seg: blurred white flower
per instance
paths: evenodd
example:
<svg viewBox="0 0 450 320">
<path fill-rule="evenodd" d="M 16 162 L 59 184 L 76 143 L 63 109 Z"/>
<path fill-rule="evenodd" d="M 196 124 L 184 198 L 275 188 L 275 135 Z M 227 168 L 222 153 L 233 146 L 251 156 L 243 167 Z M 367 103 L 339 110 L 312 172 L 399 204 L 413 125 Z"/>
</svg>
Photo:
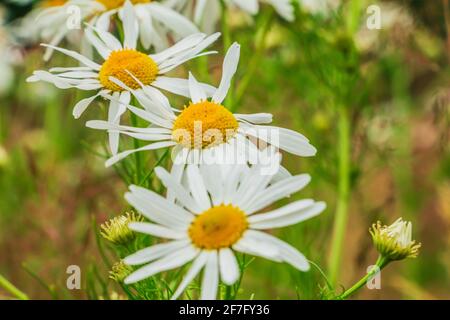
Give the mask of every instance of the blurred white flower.
<svg viewBox="0 0 450 320">
<path fill-rule="evenodd" d="M 108 31 L 111 26 L 111 18 L 118 13 L 119 18 L 123 20 L 125 4 L 128 2 L 132 4 L 136 19 L 136 25 L 141 43 L 147 49 L 153 46 L 158 53 L 169 46 L 168 35 L 172 35 L 176 41 L 191 34 L 198 32 L 197 27 L 188 19 L 162 3 L 157 3 L 150 0 L 45 0 L 23 20 L 19 29 L 19 35 L 25 38 L 32 38 L 35 42 L 38 38 L 48 42 L 52 45 L 57 45 L 65 38 L 77 43 L 86 39 L 76 35 L 82 32 L 81 26 L 85 22 L 95 25 L 95 27 L 103 31 Z M 48 48 L 43 60 L 48 60 L 52 54 L 53 48 Z"/>
<path fill-rule="evenodd" d="M 80 53 L 51 45 L 45 45 L 79 61 L 84 66 L 78 67 L 58 67 L 45 71 L 39 70 L 34 72 L 26 81 L 31 82 L 42 81 L 51 83 L 61 89 L 75 88 L 88 91 L 97 91 L 94 95 L 78 102 L 73 109 L 73 116 L 78 119 L 91 103 L 98 97 L 112 97 L 109 107 L 108 119 L 111 123 L 119 124 L 121 116 L 126 110 L 131 98 L 130 93 L 110 80 L 112 78 L 117 79 L 136 90 L 143 90 L 151 86 L 181 95 L 187 95 L 188 89 L 188 80 L 168 77 L 164 75 L 185 62 L 196 57 L 216 52 L 201 52 L 215 41 L 221 34 L 214 34 L 208 37 L 200 33 L 192 35 L 182 40 L 171 47 L 159 53 L 148 55 L 136 50 L 137 46 L 138 32 L 135 16 L 135 12 L 131 4 L 126 2 L 123 21 L 124 39 L 123 44 L 110 33 L 89 25 L 85 31 L 85 36 L 103 59 L 102 64 L 98 64 Z M 110 147 L 113 154 L 117 153 L 119 137 L 118 133 L 110 133 Z"/>
<path fill-rule="evenodd" d="M 258 165 L 225 166 L 191 165 L 187 167 L 187 182 L 182 184 L 177 181 L 177 177 L 168 173 L 165 169 L 158 167 L 155 171 L 162 183 L 175 194 L 176 202 L 170 201 L 156 193 L 137 186 L 130 186 L 130 192 L 125 194 L 126 200 L 152 222 L 129 223 L 130 229 L 156 237 L 169 239 L 169 241 L 143 249 L 125 258 L 124 262 L 129 265 L 144 265 L 125 278 L 124 283 L 129 284 L 138 282 L 161 272 L 177 268 L 194 261 L 171 298 L 177 299 L 198 274 L 204 268 L 200 299 L 216 299 L 220 280 L 227 285 L 233 285 L 240 277 L 240 269 L 234 252 L 240 252 L 265 258 L 277 262 L 285 262 L 301 271 L 308 271 L 310 267 L 308 260 L 295 247 L 261 230 L 285 227 L 307 220 L 320 214 L 326 207 L 325 202 L 317 202 L 311 199 L 298 200 L 278 209 L 258 214 L 265 207 L 298 191 L 307 185 L 310 179 L 309 175 L 304 174 L 287 178 L 277 182 L 272 181 L 273 175 L 260 175 Z"/>
</svg>

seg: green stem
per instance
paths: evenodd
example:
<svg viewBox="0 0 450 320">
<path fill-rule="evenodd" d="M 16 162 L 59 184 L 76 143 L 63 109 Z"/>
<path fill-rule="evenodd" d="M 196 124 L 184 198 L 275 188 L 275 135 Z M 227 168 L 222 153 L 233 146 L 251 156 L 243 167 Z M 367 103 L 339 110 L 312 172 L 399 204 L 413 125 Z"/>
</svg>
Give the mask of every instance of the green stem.
<svg viewBox="0 0 450 320">
<path fill-rule="evenodd" d="M 384 257 L 380 256 L 379 257 L 373 269 L 369 272 L 362 278 L 350 288 L 336 298 L 340 300 L 346 299 L 352 295 L 367 283 L 375 275 L 385 267 L 390 261 L 390 260 Z"/>
<path fill-rule="evenodd" d="M 2 287 L 7 291 L 13 295 L 15 297 L 21 300 L 29 300 L 28 296 L 23 292 L 16 287 L 4 277 L 0 274 L 0 287 Z"/>
<path fill-rule="evenodd" d="M 340 106 L 339 111 L 338 136 L 339 177 L 338 194 L 335 218 L 333 230 L 332 245 L 329 263 L 329 278 L 332 285 L 336 287 L 338 275 L 339 276 L 343 252 L 343 247 L 348 217 L 348 209 L 350 189 L 350 155 L 351 151 L 350 146 L 350 139 L 351 133 L 349 116 L 347 108 Z"/>
<path fill-rule="evenodd" d="M 249 65 L 242 80 L 241 79 L 240 84 L 237 89 L 234 101 L 230 108 L 231 112 L 236 111 L 236 109 L 243 97 L 258 67 L 263 56 L 264 52 L 266 38 L 270 27 L 273 16 L 273 11 L 269 8 L 264 14 L 258 27 L 257 33 L 255 39 L 255 50 L 249 63 Z"/>
<path fill-rule="evenodd" d="M 223 43 L 224 51 L 225 51 L 230 47 L 231 43 L 231 33 L 228 21 L 227 11 L 227 7 L 224 0 L 220 0 L 221 6 L 221 17 L 222 31 Z"/>
</svg>

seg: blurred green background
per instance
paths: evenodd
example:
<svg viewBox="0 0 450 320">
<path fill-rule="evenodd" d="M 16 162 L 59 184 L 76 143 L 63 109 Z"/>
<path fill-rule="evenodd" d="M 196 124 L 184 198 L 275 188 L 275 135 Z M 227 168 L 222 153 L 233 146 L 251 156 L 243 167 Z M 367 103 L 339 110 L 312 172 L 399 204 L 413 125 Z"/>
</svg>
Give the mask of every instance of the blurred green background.
<svg viewBox="0 0 450 320">
<path fill-rule="evenodd" d="M 229 15 L 233 39 L 242 44 L 242 55 L 237 82 L 254 66 L 255 74 L 236 108 L 240 112 L 270 112 L 274 114 L 274 124 L 296 130 L 306 135 L 318 149 L 317 157 L 307 159 L 286 155 L 283 162 L 293 173 L 308 172 L 313 178 L 311 184 L 304 190 L 284 202 L 306 197 L 327 201 L 329 207 L 321 216 L 296 226 L 273 232 L 294 245 L 326 272 L 332 238 L 332 229 L 337 196 L 339 144 L 338 137 L 339 110 L 345 110 L 349 120 L 351 156 L 349 219 L 343 248 L 342 267 L 338 281 L 343 288 L 349 288 L 377 258 L 367 229 L 378 220 L 389 224 L 401 216 L 413 222 L 414 238 L 423 244 L 418 258 L 392 264 L 382 271 L 382 290 L 363 289 L 355 298 L 376 299 L 450 299 L 450 26 L 448 0 L 412 0 L 408 1 L 379 1 L 384 22 L 381 30 L 368 30 L 365 23 L 367 16 L 365 8 L 373 2 L 360 1 L 359 16 L 347 0 L 337 11 L 322 15 L 312 15 L 305 11 L 298 11 L 295 24 L 274 18 L 264 42 L 263 57 L 255 61 L 255 24 L 242 14 L 232 11 Z M 72 61 L 56 54 L 47 66 L 42 60 L 42 51 L 37 45 L 16 46 L 1 54 L 12 58 L 13 81 L 0 94 L 0 273 L 33 298 L 107 298 L 104 293 L 87 290 L 96 283 L 105 283 L 111 290 L 121 292 L 108 278 L 108 269 L 101 263 L 95 235 L 99 224 L 127 209 L 123 196 L 127 187 L 113 169 L 104 169 L 103 161 L 105 134 L 84 128 L 85 120 L 105 118 L 101 107 L 92 106 L 78 122 L 72 118 L 72 106 L 83 95 L 73 90 L 59 90 L 44 83 L 28 84 L 24 80 L 35 70 L 54 65 L 72 65 Z M 290 267 L 257 258 L 251 261 L 245 274 L 239 298 L 272 299 L 318 299 L 326 282 L 317 268 L 303 274 Z M 208 68 L 208 73 L 198 74 L 199 80 L 218 82 L 224 50 L 219 43 L 216 47 L 222 54 L 192 62 L 176 71 L 182 75 L 189 69 Z M 80 265 L 83 278 L 83 290 L 68 291 L 65 286 L 67 265 Z M 12 4 L 2 8 L 2 15 L 9 24 L 28 10 L 26 6 Z M 8 37 L 8 30 L 2 27 L 0 42 Z M 174 97 L 173 101 L 181 105 L 187 101 Z M 7 295 L 0 290 L 0 297 Z"/>
</svg>

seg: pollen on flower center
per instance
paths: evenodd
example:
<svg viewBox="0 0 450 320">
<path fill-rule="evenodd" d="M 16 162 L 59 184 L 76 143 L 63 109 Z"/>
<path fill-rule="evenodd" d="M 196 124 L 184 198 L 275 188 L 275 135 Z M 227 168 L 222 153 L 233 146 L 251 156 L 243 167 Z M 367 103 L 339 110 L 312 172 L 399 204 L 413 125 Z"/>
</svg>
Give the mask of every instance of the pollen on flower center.
<svg viewBox="0 0 450 320">
<path fill-rule="evenodd" d="M 200 149 L 220 144 L 226 142 L 236 134 L 238 127 L 238 122 L 232 113 L 223 106 L 209 101 L 203 101 L 196 103 L 192 103 L 182 111 L 180 115 L 176 119 L 174 123 L 172 135 L 173 140 L 187 147 Z"/>
<path fill-rule="evenodd" d="M 113 91 L 124 91 L 121 87 L 111 81 L 109 77 L 115 77 L 132 89 L 136 89 L 140 88 L 140 84 L 129 74 L 131 73 L 145 85 L 151 84 L 156 78 L 159 71 L 158 66 L 152 58 L 145 54 L 132 49 L 124 49 L 122 50 L 113 51 L 101 67 L 99 74 L 99 79 L 102 85 L 106 88 Z"/>
<path fill-rule="evenodd" d="M 202 213 L 193 221 L 188 231 L 190 237 L 194 245 L 202 249 L 207 249 L 209 250 L 229 247 L 239 240 L 244 232 L 248 228 L 248 224 L 245 213 L 238 208 L 231 205 L 218 205 L 220 206 L 213 207 Z"/>
<path fill-rule="evenodd" d="M 126 0 L 95 0 L 98 2 L 104 5 L 107 10 L 110 10 L 118 8 L 123 6 Z M 148 3 L 152 1 L 153 0 L 131 0 L 131 3 L 134 4 Z"/>
</svg>

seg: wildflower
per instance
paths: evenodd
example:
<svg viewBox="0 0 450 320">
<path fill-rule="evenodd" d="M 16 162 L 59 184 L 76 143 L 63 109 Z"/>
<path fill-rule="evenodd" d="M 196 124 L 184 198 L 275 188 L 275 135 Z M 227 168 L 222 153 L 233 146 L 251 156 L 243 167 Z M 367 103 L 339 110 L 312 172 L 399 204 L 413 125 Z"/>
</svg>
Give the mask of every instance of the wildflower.
<svg viewBox="0 0 450 320">
<path fill-rule="evenodd" d="M 132 284 L 161 272 L 177 268 L 193 261 L 192 265 L 179 285 L 171 299 L 177 299 L 193 279 L 204 269 L 201 291 L 201 299 L 215 299 L 218 291 L 219 277 L 226 285 L 232 285 L 238 280 L 240 272 L 234 251 L 254 255 L 278 262 L 286 262 L 302 272 L 310 269 L 308 261 L 297 249 L 273 236 L 260 230 L 279 228 L 295 224 L 314 217 L 325 209 L 325 204 L 309 199 L 296 201 L 281 208 L 259 214 L 255 214 L 274 202 L 302 189 L 310 180 L 309 175 L 304 174 L 291 177 L 274 182 L 275 175 L 258 175 L 259 165 L 216 166 L 212 165 L 188 165 L 186 183 L 181 184 L 175 180 L 178 179 L 159 166 L 155 172 L 166 187 L 175 194 L 175 203 L 149 190 L 136 186 L 130 186 L 130 191 L 124 196 L 128 202 L 154 223 L 134 222 L 129 225 L 132 230 L 171 240 L 139 251 L 125 258 L 124 262 L 129 265 L 145 265 L 132 273 L 123 281 L 127 284 Z"/>
<path fill-rule="evenodd" d="M 113 218 L 101 225 L 101 235 L 106 239 L 117 245 L 124 245 L 134 240 L 135 236 L 134 232 L 128 228 L 128 224 L 131 222 L 136 222 L 143 221 L 143 217 L 133 212 L 127 212 L 126 214 L 118 217 Z"/>
<path fill-rule="evenodd" d="M 130 101 L 130 92 L 123 89 L 111 81 L 111 77 L 117 78 L 128 86 L 136 90 L 144 90 L 151 86 L 181 95 L 187 95 L 188 81 L 183 79 L 165 77 L 164 75 L 185 62 L 198 56 L 211 53 L 212 52 L 200 53 L 220 36 L 219 33 L 209 36 L 200 33 L 192 35 L 182 40 L 170 48 L 156 54 L 148 55 L 137 50 L 137 26 L 133 9 L 128 1 L 125 6 L 123 17 L 124 40 L 123 44 L 111 34 L 89 25 L 85 32 L 86 37 L 96 49 L 103 59 L 103 63 L 99 64 L 77 52 L 49 45 L 44 46 L 53 48 L 79 61 L 83 66 L 79 67 L 59 68 L 53 68 L 48 71 L 34 71 L 33 75 L 27 79 L 28 82 L 45 81 L 53 84 L 57 87 L 63 89 L 74 88 L 90 91 L 95 90 L 96 92 L 93 96 L 83 99 L 76 104 L 73 110 L 74 117 L 79 118 L 89 105 L 98 97 L 112 96 L 113 100 L 109 103 L 108 120 L 117 125 L 120 121 L 120 117 L 126 110 L 126 106 Z M 112 132 L 109 137 L 111 151 L 114 155 L 118 149 L 119 135 Z M 207 91 L 212 89 L 207 86 L 203 86 Z"/>
<path fill-rule="evenodd" d="M 239 62 L 240 46 L 235 42 L 228 51 L 224 60 L 222 78 L 218 88 L 210 96 L 191 73 L 189 77 L 188 95 L 192 101 L 182 110 L 174 110 L 165 96 L 148 87 L 143 90 L 136 90 L 119 81 L 111 79 L 119 86 L 131 92 L 144 107 L 144 109 L 128 106 L 131 112 L 151 123 L 152 127 L 144 128 L 121 126 L 111 122 L 101 121 L 88 121 L 86 125 L 91 128 L 105 130 L 130 136 L 136 139 L 153 142 L 137 149 L 123 151 L 113 156 L 106 161 L 106 166 L 110 166 L 135 152 L 145 151 L 174 146 L 173 154 L 176 165 L 183 165 L 187 163 L 196 163 L 204 159 L 214 163 L 236 163 L 242 159 L 242 163 L 256 153 L 257 148 L 250 140 L 255 139 L 299 156 L 314 156 L 317 150 L 310 144 L 308 139 L 299 133 L 288 129 L 266 125 L 272 121 L 272 115 L 267 113 L 249 114 L 234 114 L 222 104 L 226 97 Z"/>
<path fill-rule="evenodd" d="M 419 250 L 421 244 L 412 239 L 412 223 L 405 221 L 401 218 L 399 218 L 391 226 L 382 226 L 380 221 L 373 225 L 370 231 L 375 245 L 381 256 L 391 260 L 401 260 L 407 258 L 414 258 L 418 256 Z"/>
<path fill-rule="evenodd" d="M 57 46 L 63 39 L 73 40 L 70 42 L 84 41 L 84 37 L 76 39 L 73 35 L 80 34 L 79 26 L 69 24 L 70 20 L 79 24 L 85 22 L 92 24 L 102 31 L 108 31 L 111 23 L 111 18 L 118 14 L 118 18 L 125 19 L 126 5 L 130 4 L 135 14 L 137 25 L 137 32 L 144 48 L 148 49 L 152 46 L 159 52 L 169 46 L 168 34 L 177 40 L 198 32 L 197 27 L 188 19 L 163 3 L 148 0 L 44 0 L 23 20 L 19 32 L 24 38 L 37 37 Z M 43 60 L 49 60 L 54 49 L 48 46 Z"/>
<path fill-rule="evenodd" d="M 109 273 L 109 278 L 119 283 L 123 283 L 124 279 L 133 272 L 133 268 L 127 265 L 122 261 L 119 261 L 112 266 L 112 270 Z"/>
</svg>

